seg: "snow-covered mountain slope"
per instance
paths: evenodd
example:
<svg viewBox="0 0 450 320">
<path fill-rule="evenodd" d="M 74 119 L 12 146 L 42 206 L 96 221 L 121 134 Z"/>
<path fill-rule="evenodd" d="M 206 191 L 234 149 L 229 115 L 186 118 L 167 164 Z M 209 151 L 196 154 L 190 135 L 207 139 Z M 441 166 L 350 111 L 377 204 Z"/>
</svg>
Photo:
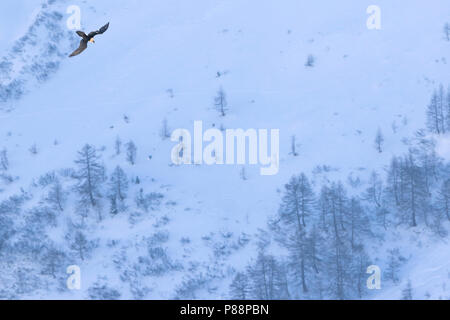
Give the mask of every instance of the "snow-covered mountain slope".
<svg viewBox="0 0 450 320">
<path fill-rule="evenodd" d="M 13 45 L 15 41 L 21 37 L 26 32 L 34 17 L 34 13 L 39 11 L 39 2 L 32 2 L 25 0 L 19 0 L 17 1 L 3 1 L 0 5 L 0 38 L 2 39 L 0 47 L 3 52 Z"/>
<path fill-rule="evenodd" d="M 14 42 L 10 49 L 5 50 L 7 53 L 0 62 L 1 79 L 0 90 L 0 101 L 3 110 L 8 110 L 13 102 L 21 98 L 23 94 L 32 89 L 36 83 L 41 83 L 45 81 L 59 68 L 59 64 L 62 58 L 66 56 L 66 51 L 70 43 L 75 37 L 72 32 L 69 32 L 64 24 L 64 11 L 62 11 L 65 7 L 51 1 L 48 5 L 44 3 L 40 9 L 34 14 L 33 21 L 24 35 Z M 8 36 L 3 39 L 5 45 L 14 38 L 18 28 L 17 22 L 7 17 L 6 21 L 13 27 L 10 28 L 5 24 L 4 28 L 12 29 Z M 3 4 L 3 12 L 13 12 L 14 5 L 7 5 Z"/>
<path fill-rule="evenodd" d="M 233 271 L 243 269 L 256 254 L 254 235 L 278 209 L 280 201 L 279 191 L 293 174 L 314 172 L 313 186 L 319 188 L 322 182 L 361 178 L 362 184 L 355 192 L 362 190 L 372 170 L 383 171 L 392 157 L 407 150 L 404 140 L 425 125 L 425 108 L 439 83 L 448 84 L 450 43 L 443 40 L 442 27 L 448 21 L 449 1 L 417 2 L 405 5 L 383 0 L 378 1 L 382 14 L 382 30 L 369 30 L 366 26 L 368 1 L 257 1 L 137 1 L 98 0 L 94 2 L 54 0 L 43 6 L 22 0 L 20 11 L 1 3 L 2 14 L 8 11 L 9 21 L 0 25 L 0 38 L 10 24 L 13 30 L 0 47 L 3 57 L 0 61 L 0 148 L 7 148 L 13 182 L 0 186 L 2 200 L 25 191 L 34 195 L 25 209 L 31 209 L 46 191 L 32 185 L 45 172 L 72 167 L 78 152 L 86 142 L 99 148 L 109 174 L 117 164 L 122 166 L 130 177 L 140 176 L 141 184 L 131 186 L 130 194 L 136 194 L 140 188 L 165 195 L 159 209 L 147 216 L 135 215 L 136 222 L 129 223 L 132 212 L 104 220 L 90 229 L 99 241 L 89 260 L 68 263 L 81 265 L 84 291 L 39 291 L 25 294 L 21 297 L 86 298 L 90 287 L 102 277 L 125 298 L 137 296 L 123 279 L 126 270 L 135 268 L 148 248 L 148 242 L 161 241 L 172 259 L 173 272 L 139 280 L 144 298 L 174 298 L 182 282 L 190 275 L 195 275 L 195 281 L 208 283 L 208 287 L 192 297 L 228 298 L 227 286 Z M 159 136 L 164 118 L 171 130 L 183 127 L 193 132 L 193 122 L 200 119 L 205 127 L 280 129 L 280 170 L 276 176 L 260 176 L 259 166 L 245 165 L 246 181 L 241 178 L 242 165 L 172 165 L 170 156 L 174 143 Z M 428 281 L 432 276 L 438 280 L 422 291 L 434 291 L 448 274 L 444 259 L 427 258 L 421 250 L 412 251 L 402 282 L 413 276 Z M 66 56 L 78 46 L 79 39 L 66 25 L 68 5 L 80 5 L 83 30 L 90 32 L 110 21 L 110 28 L 80 55 L 70 59 Z M 66 210 L 58 217 L 59 227 L 52 231 L 50 238 L 64 246 L 67 219 L 76 220 L 76 195 L 71 193 Z M 124 142 L 131 140 L 138 146 L 136 165 L 127 164 L 124 154 L 115 155 L 114 143 L 118 136 Z M 227 93 L 229 112 L 222 118 L 214 108 L 214 97 L 220 87 Z M 372 146 L 378 128 L 385 136 L 384 152 L 380 153 Z M 440 257 L 447 244 L 424 251 L 432 257 Z M 299 157 L 290 156 L 292 135 L 297 138 Z M 396 298 L 394 287 L 380 293 L 377 298 Z M 309 54 L 315 57 L 315 67 L 304 67 Z M 332 168 L 320 174 L 317 165 Z M 223 255 L 217 253 L 221 247 L 231 251 Z M 170 235 L 166 241 L 159 228 Z M 246 236 L 253 239 L 246 245 Z M 154 240 L 156 234 L 164 240 Z"/>
<path fill-rule="evenodd" d="M 423 299 L 446 300 L 450 299 L 448 288 L 450 284 L 450 270 L 448 248 L 449 246 L 448 239 L 444 240 L 431 236 L 425 235 L 421 232 L 406 235 L 402 238 L 398 237 L 391 240 L 394 241 L 404 240 L 397 243 L 402 249 L 403 256 L 407 261 L 401 271 L 402 276 L 398 283 L 394 284 L 390 283 L 383 287 L 379 294 L 374 297 L 377 299 L 388 299 L 397 300 L 402 298 L 402 291 L 410 282 L 413 289 L 412 294 L 414 299 Z"/>
</svg>

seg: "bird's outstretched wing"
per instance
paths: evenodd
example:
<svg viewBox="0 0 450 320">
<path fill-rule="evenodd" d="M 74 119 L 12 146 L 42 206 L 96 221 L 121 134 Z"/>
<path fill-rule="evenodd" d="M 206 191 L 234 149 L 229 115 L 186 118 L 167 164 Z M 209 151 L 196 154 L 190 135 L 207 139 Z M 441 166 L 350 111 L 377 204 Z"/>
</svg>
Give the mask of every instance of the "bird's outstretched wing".
<svg viewBox="0 0 450 320">
<path fill-rule="evenodd" d="M 77 49 L 68 57 L 72 57 L 78 55 L 84 51 L 87 47 L 87 40 L 86 42 L 83 38 L 80 42 L 80 44 L 78 48 L 79 49 Z"/>
<path fill-rule="evenodd" d="M 103 34 L 109 27 L 109 21 L 108 23 L 99 29 L 100 30 L 94 31 L 89 33 L 88 36 L 90 38 L 95 36 L 99 34 Z"/>
<path fill-rule="evenodd" d="M 87 37 L 87 35 L 82 31 L 76 31 L 76 32 L 81 38 L 86 39 Z"/>
</svg>

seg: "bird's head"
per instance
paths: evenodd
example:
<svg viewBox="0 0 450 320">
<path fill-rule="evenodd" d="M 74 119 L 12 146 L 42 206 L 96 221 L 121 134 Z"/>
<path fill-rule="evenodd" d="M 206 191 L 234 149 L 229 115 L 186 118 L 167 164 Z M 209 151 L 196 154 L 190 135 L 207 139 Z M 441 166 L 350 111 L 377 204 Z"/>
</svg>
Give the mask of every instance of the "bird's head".
<svg viewBox="0 0 450 320">
<path fill-rule="evenodd" d="M 94 43 L 95 43 L 94 38 L 91 38 L 89 41 L 89 42 Z"/>
</svg>

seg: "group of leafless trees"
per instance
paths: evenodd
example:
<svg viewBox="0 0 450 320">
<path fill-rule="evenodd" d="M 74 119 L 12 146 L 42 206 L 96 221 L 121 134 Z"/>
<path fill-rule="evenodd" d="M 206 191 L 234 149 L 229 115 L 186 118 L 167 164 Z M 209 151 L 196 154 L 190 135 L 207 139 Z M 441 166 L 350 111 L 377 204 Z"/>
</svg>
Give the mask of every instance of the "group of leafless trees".
<svg viewBox="0 0 450 320">
<path fill-rule="evenodd" d="M 366 268 L 370 265 L 369 258 L 364 249 L 364 240 L 371 236 L 370 220 L 361 198 L 348 196 L 343 184 L 339 182 L 322 187 L 316 195 L 307 176 L 303 173 L 292 177 L 286 185 L 278 212 L 269 222 L 269 232 L 275 246 L 280 246 L 285 249 L 286 255 L 278 258 L 268 253 L 269 244 L 260 245 L 257 259 L 249 265 L 246 271 L 237 273 L 231 285 L 231 297 L 237 299 L 323 299 L 327 298 L 340 299 L 362 298 L 365 294 Z"/>
<path fill-rule="evenodd" d="M 285 186 L 278 213 L 269 221 L 265 244 L 258 246 L 259 252 L 255 260 L 250 263 L 246 270 L 236 273 L 230 287 L 230 296 L 234 299 L 348 299 L 361 298 L 367 295 L 366 280 L 366 269 L 372 262 L 365 248 L 366 245 L 384 233 L 399 227 L 407 228 L 424 227 L 441 236 L 447 236 L 450 219 L 450 165 L 436 154 L 434 140 L 427 137 L 425 130 L 420 130 L 408 141 L 409 149 L 404 155 L 393 157 L 384 174 L 372 172 L 363 191 L 349 193 L 342 182 L 331 182 L 322 186 L 316 194 L 308 177 L 303 173 L 293 176 Z M 445 94 L 442 86 L 434 94 L 428 110 L 429 130 L 435 133 L 444 133 L 450 130 L 450 92 Z M 399 279 L 399 269 L 404 260 L 397 248 L 388 251 L 383 271 L 385 279 L 397 283 Z M 410 283 L 404 293 L 404 298 L 411 298 L 412 287 Z M 272 254 L 274 248 L 283 248 L 284 254 L 276 256 Z M 382 137 L 376 140 L 377 149 L 381 152 Z"/>
<path fill-rule="evenodd" d="M 85 212 L 94 209 L 98 212 L 98 219 L 101 220 L 102 199 L 106 198 L 109 200 L 110 208 L 110 213 L 115 214 L 125 211 L 127 208 L 125 201 L 127 198 L 128 187 L 130 181 L 125 172 L 120 166 L 116 166 L 109 178 L 106 175 L 105 169 L 97 150 L 93 145 L 86 144 L 78 153 L 78 157 L 75 161 L 77 169 L 73 176 L 76 181 L 75 189 L 78 195 L 78 200 L 79 210 Z M 133 166 L 136 162 L 137 148 L 132 140 L 126 144 L 126 160 Z M 119 138 L 115 141 L 115 152 L 117 156 L 121 153 L 121 142 Z"/>
<path fill-rule="evenodd" d="M 41 196 L 39 201 L 29 205 L 33 196 L 22 189 L 20 193 L 0 202 L 0 260 L 10 263 L 19 258 L 21 262 L 13 274 L 16 280 L 10 281 L 11 285 L 0 289 L 0 298 L 10 298 L 18 294 L 25 294 L 41 288 L 56 284 L 64 288 L 67 277 L 65 269 L 68 265 L 88 259 L 93 251 L 98 245 L 98 238 L 88 231 L 92 226 L 105 218 L 105 213 L 109 212 L 111 217 L 126 211 L 132 206 L 137 211 L 155 210 L 163 196 L 158 193 L 145 194 L 141 185 L 133 201 L 129 201 L 131 185 L 141 183 L 138 178 L 131 178 L 121 166 L 116 166 L 109 175 L 102 159 L 102 150 L 87 143 L 77 154 L 74 168 L 67 168 L 47 173 L 32 182 L 30 192 L 36 189 Z M 133 141 L 125 144 L 124 160 L 133 166 L 136 162 L 137 149 Z M 11 170 L 9 155 L 6 149 L 0 149 L 0 175 Z M 50 229 L 60 228 L 63 233 L 63 240 L 58 242 L 48 236 Z M 116 157 L 122 153 L 120 139 L 116 139 L 115 146 Z M 4 281 L 0 275 L 0 282 Z M 77 205 L 70 206 L 71 202 Z"/>
<path fill-rule="evenodd" d="M 427 108 L 427 127 L 430 132 L 437 134 L 444 134 L 450 131 L 450 88 L 447 90 L 444 89 L 443 85 L 440 85 L 438 89 L 434 91 L 432 95 L 431 100 Z"/>
<path fill-rule="evenodd" d="M 401 225 L 406 228 L 421 226 L 427 227 L 441 236 L 446 236 L 450 217 L 450 167 L 425 145 L 420 148 L 411 148 L 407 154 L 393 158 L 384 180 L 378 173 L 373 172 L 364 191 L 359 194 L 350 196 L 341 182 L 334 182 L 322 186 L 319 192 L 315 193 L 307 176 L 303 174 L 293 176 L 285 186 L 278 213 L 269 222 L 270 238 L 274 240 L 272 245 L 283 247 L 286 254 L 280 257 L 270 254 L 270 245 L 259 246 L 259 253 L 255 261 L 249 264 L 247 270 L 237 273 L 231 285 L 230 292 L 231 297 L 237 299 L 320 299 L 324 298 L 341 299 L 363 298 L 367 293 L 366 282 L 367 277 L 366 268 L 371 264 L 371 260 L 364 246 L 381 234 Z M 389 252 L 385 270 L 385 277 L 396 283 L 401 260 L 398 250 L 393 249 Z"/>
</svg>

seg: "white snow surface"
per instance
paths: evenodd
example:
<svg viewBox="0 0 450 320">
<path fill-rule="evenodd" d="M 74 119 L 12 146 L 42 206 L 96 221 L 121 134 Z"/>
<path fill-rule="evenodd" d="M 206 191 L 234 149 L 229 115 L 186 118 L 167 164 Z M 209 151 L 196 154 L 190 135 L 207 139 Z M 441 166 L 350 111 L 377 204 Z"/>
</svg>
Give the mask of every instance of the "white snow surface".
<svg viewBox="0 0 450 320">
<path fill-rule="evenodd" d="M 252 235 L 266 226 L 268 217 L 277 212 L 281 189 L 291 175 L 303 172 L 310 174 L 317 165 L 328 165 L 335 169 L 326 175 L 314 175 L 315 187 L 328 180 L 345 180 L 351 175 L 365 181 L 372 170 L 383 170 L 392 156 L 407 150 L 402 140 L 424 126 L 425 108 L 436 85 L 449 83 L 450 43 L 443 40 L 442 27 L 449 19 L 450 2 L 443 0 L 404 2 L 377 0 L 382 12 L 382 30 L 368 30 L 366 9 L 374 1 L 267 1 L 198 0 L 194 1 L 116 0 L 79 1 L 71 0 L 50 4 L 65 17 L 59 23 L 65 29 L 66 7 L 73 4 L 81 6 L 83 30 L 91 31 L 110 21 L 110 28 L 80 55 L 69 59 L 70 47 L 64 48 L 57 70 L 44 81 L 25 83 L 26 94 L 0 108 L 0 147 L 8 148 L 12 174 L 21 178 L 0 192 L 0 200 L 28 188 L 34 179 L 51 170 L 73 167 L 77 151 L 86 143 L 105 148 L 102 155 L 109 172 L 119 163 L 129 175 L 139 175 L 146 190 L 164 193 L 165 199 L 161 210 L 131 227 L 125 216 L 106 219 L 98 225 L 95 235 L 103 241 L 82 266 L 83 288 L 87 288 L 102 275 L 127 298 L 132 297 L 120 280 L 107 244 L 112 239 L 119 241 L 129 257 L 137 256 L 141 249 L 136 245 L 142 237 L 152 235 L 155 223 L 164 215 L 171 220 L 164 228 L 171 232 L 167 250 L 178 260 L 189 259 L 206 265 L 215 260 L 210 246 L 202 237 L 211 233 L 220 238 L 221 233 L 232 232 L 234 239 L 243 232 Z M 240 179 L 241 166 L 219 165 L 173 166 L 169 155 L 174 143 L 160 138 L 159 133 L 164 117 L 171 129 L 186 128 L 193 131 L 193 120 L 202 120 L 205 127 L 280 129 L 280 172 L 273 176 L 259 176 L 259 166 L 246 165 L 248 180 Z M 386 247 L 396 240 L 409 258 L 402 270 L 401 285 L 384 284 L 380 291 L 370 297 L 377 299 L 398 299 L 407 281 L 412 280 L 418 299 L 427 297 L 449 299 L 450 255 L 448 240 L 438 240 L 424 232 L 412 235 L 412 230 L 399 231 L 396 239 L 385 239 Z M 7 1 L 0 1 L 0 56 L 8 56 L 13 45 L 27 30 L 41 10 L 43 1 Z M 152 280 L 147 285 L 152 288 L 147 298 L 170 299 L 184 275 L 176 273 Z M 244 268 L 256 252 L 253 242 L 213 266 L 225 273 Z M 138 147 L 138 162 L 133 166 L 126 163 L 123 156 L 114 156 L 113 145 L 117 135 L 125 142 L 132 139 Z M 226 117 L 220 117 L 213 107 L 214 96 L 220 87 L 226 91 L 230 110 Z M 227 299 L 228 277 L 211 285 L 219 289 L 199 293 L 200 298 Z M 86 292 L 82 290 L 38 294 L 37 298 L 86 298 Z M 385 135 L 385 151 L 380 154 L 374 149 L 373 142 L 378 127 Z M 291 135 L 301 144 L 298 157 L 289 156 Z M 438 151 L 450 158 L 449 138 L 440 141 Z M 309 53 L 316 58 L 315 67 L 307 68 L 304 64 Z M 191 242 L 187 247 L 179 242 L 182 237 L 190 238 Z M 28 150 L 35 143 L 39 154 L 32 155 Z M 63 229 L 51 235 L 56 239 L 63 238 Z M 382 260 L 385 251 L 380 248 L 374 250 Z M 70 40 L 74 50 L 78 45 L 78 37 Z M 20 63 L 27 64 L 27 55 L 23 55 Z M 173 99 L 168 95 L 167 89 L 173 90 Z M 225 74 L 216 78 L 217 71 Z M 124 122 L 124 114 L 131 120 Z"/>
</svg>

